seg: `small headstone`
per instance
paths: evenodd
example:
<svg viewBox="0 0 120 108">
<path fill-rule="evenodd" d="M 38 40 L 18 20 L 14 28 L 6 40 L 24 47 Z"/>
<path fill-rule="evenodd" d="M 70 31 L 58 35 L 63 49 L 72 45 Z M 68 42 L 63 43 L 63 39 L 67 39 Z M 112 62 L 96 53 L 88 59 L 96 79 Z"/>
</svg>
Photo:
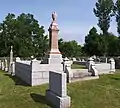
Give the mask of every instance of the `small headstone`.
<svg viewBox="0 0 120 108">
<path fill-rule="evenodd" d="M 81 59 L 79 58 L 80 63 L 81 61 Z"/>
<path fill-rule="evenodd" d="M 85 62 L 84 58 L 83 60 L 82 58 L 82 62 Z"/>
<path fill-rule="evenodd" d="M 8 69 L 8 63 L 6 59 L 5 60 L 5 70 L 7 73 Z"/>
<path fill-rule="evenodd" d="M 115 72 L 115 61 L 112 57 L 110 60 L 110 72 Z"/>
<path fill-rule="evenodd" d="M 46 92 L 46 97 L 48 100 L 49 101 L 53 104 L 55 108 L 70 108 L 70 105 L 71 99 L 68 95 L 67 97 L 67 90 L 66 77 L 66 73 L 62 72 L 57 73 L 59 72 L 54 72 L 50 71 L 49 74 L 49 88 Z"/>
<path fill-rule="evenodd" d="M 88 72 L 91 72 L 91 65 L 95 64 L 94 61 L 94 60 L 91 56 L 88 60 L 87 66 L 88 68 Z"/>
<path fill-rule="evenodd" d="M 95 64 L 91 64 L 91 68 L 92 76 L 98 76 L 98 71 L 95 66 Z"/>
<path fill-rule="evenodd" d="M 1 63 L 1 59 L 0 61 L 0 70 L 2 66 Z"/>
<path fill-rule="evenodd" d="M 77 61 L 76 58 L 71 59 L 74 61 L 72 62 Z"/>
<path fill-rule="evenodd" d="M 11 75 L 14 76 L 15 74 L 15 63 L 14 61 L 11 65 L 11 72 L 12 70 Z"/>
<path fill-rule="evenodd" d="M 4 70 L 5 69 L 3 60 L 2 62 L 2 70 Z"/>
<path fill-rule="evenodd" d="M 16 61 L 20 61 L 20 58 L 18 57 L 16 57 Z"/>
<path fill-rule="evenodd" d="M 105 58 L 105 62 L 107 63 L 107 58 Z"/>
</svg>

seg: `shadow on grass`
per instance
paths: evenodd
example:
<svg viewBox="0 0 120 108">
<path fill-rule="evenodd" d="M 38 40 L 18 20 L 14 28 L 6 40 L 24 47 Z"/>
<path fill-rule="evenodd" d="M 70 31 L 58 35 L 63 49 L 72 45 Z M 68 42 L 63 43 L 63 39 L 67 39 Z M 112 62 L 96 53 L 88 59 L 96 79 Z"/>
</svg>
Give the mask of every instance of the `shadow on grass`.
<svg viewBox="0 0 120 108">
<path fill-rule="evenodd" d="M 33 93 L 29 95 L 31 96 L 31 98 L 36 102 L 41 102 L 39 103 L 45 104 L 51 107 L 52 108 L 56 108 L 52 105 L 54 104 L 52 104 L 47 100 L 45 96 L 38 94 Z"/>
<path fill-rule="evenodd" d="M 15 83 L 15 85 L 16 85 L 29 86 L 31 86 L 25 82 L 20 78 L 16 76 L 13 76 L 9 74 L 5 74 L 3 75 L 7 76 L 12 79 Z"/>
<path fill-rule="evenodd" d="M 120 78 L 116 77 L 109 77 L 112 79 L 116 80 L 120 80 Z"/>
</svg>

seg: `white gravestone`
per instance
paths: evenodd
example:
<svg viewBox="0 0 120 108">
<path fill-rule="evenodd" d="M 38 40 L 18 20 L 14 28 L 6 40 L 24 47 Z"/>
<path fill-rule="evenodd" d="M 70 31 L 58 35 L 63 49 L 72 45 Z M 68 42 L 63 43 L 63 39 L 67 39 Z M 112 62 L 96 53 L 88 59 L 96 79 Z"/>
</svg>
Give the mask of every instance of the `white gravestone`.
<svg viewBox="0 0 120 108">
<path fill-rule="evenodd" d="M 92 68 L 91 70 L 91 65 L 95 64 L 94 61 L 94 60 L 91 56 L 88 60 L 87 66 L 88 64 L 87 68 L 88 66 L 88 72 L 91 72 Z"/>
<path fill-rule="evenodd" d="M 14 61 L 11 65 L 11 72 L 12 70 L 11 75 L 14 76 L 15 74 L 15 63 Z"/>
<path fill-rule="evenodd" d="M 6 59 L 5 60 L 5 70 L 7 73 L 8 69 L 8 63 Z"/>
<path fill-rule="evenodd" d="M 4 66 L 4 62 L 2 60 L 2 69 L 3 71 L 5 67 Z"/>
<path fill-rule="evenodd" d="M 72 62 L 77 61 L 76 58 L 71 59 L 74 61 Z"/>
<path fill-rule="evenodd" d="M 95 66 L 95 64 L 91 64 L 91 68 L 92 76 L 98 76 L 98 71 Z"/>
<path fill-rule="evenodd" d="M 49 101 L 56 107 L 54 108 L 70 108 L 70 105 L 71 99 L 68 95 L 67 97 L 67 86 L 66 77 L 66 73 L 62 72 L 64 71 L 57 73 L 59 72 L 54 72 L 50 71 L 49 74 L 49 88 L 46 92 L 46 97 L 48 100 Z"/>
<path fill-rule="evenodd" d="M 110 72 L 115 72 L 115 61 L 112 57 L 110 60 Z"/>
<path fill-rule="evenodd" d="M 13 46 L 11 46 L 10 56 L 9 67 L 9 73 L 13 72 L 12 71 L 11 68 L 13 60 Z"/>
<path fill-rule="evenodd" d="M 16 57 L 16 61 L 20 61 L 22 60 L 18 57 Z"/>
<path fill-rule="evenodd" d="M 1 63 L 1 59 L 0 61 L 0 70 L 2 66 Z"/>
<path fill-rule="evenodd" d="M 71 67 L 71 66 L 73 63 L 73 61 L 70 61 L 67 57 L 64 59 L 63 66 L 63 70 L 66 74 L 67 72 L 67 82 L 71 82 L 71 80 L 73 77 L 73 73 Z"/>
</svg>

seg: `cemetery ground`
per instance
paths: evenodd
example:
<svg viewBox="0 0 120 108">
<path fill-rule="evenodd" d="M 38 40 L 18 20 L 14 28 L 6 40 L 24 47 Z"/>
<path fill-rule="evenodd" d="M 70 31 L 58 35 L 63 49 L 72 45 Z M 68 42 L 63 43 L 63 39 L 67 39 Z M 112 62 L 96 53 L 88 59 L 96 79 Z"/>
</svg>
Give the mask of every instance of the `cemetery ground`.
<svg viewBox="0 0 120 108">
<path fill-rule="evenodd" d="M 71 98 L 72 100 L 71 104 L 71 108 L 120 108 L 120 71 L 115 74 L 107 75 L 102 75 L 101 74 L 100 79 L 94 80 L 85 81 L 68 84 L 68 94 Z M 0 71 L 0 108 L 50 108 L 51 104 L 45 100 L 45 91 L 48 87 L 48 84 L 44 85 L 32 87 L 29 86 L 23 82 L 18 78 L 14 77 L 12 77 L 3 71 Z"/>
<path fill-rule="evenodd" d="M 73 64 L 71 65 L 71 69 L 87 69 L 85 65 Z"/>
</svg>

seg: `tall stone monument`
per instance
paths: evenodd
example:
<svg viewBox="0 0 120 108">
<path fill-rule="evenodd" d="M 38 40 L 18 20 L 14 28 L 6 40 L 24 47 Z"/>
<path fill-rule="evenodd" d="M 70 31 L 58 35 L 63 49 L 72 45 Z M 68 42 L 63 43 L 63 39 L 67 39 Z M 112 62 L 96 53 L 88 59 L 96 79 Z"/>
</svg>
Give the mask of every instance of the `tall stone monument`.
<svg viewBox="0 0 120 108">
<path fill-rule="evenodd" d="M 62 56 L 59 50 L 58 45 L 58 34 L 59 30 L 58 25 L 56 21 L 57 16 L 56 12 L 53 12 L 52 15 L 52 21 L 50 25 L 48 30 L 49 32 L 49 51 L 46 57 L 47 57 L 45 61 L 45 63 L 50 64 L 61 64 L 62 60 Z"/>
<path fill-rule="evenodd" d="M 11 46 L 10 56 L 9 65 L 9 73 L 13 72 L 12 71 L 11 67 L 13 62 L 13 46 Z"/>
</svg>

